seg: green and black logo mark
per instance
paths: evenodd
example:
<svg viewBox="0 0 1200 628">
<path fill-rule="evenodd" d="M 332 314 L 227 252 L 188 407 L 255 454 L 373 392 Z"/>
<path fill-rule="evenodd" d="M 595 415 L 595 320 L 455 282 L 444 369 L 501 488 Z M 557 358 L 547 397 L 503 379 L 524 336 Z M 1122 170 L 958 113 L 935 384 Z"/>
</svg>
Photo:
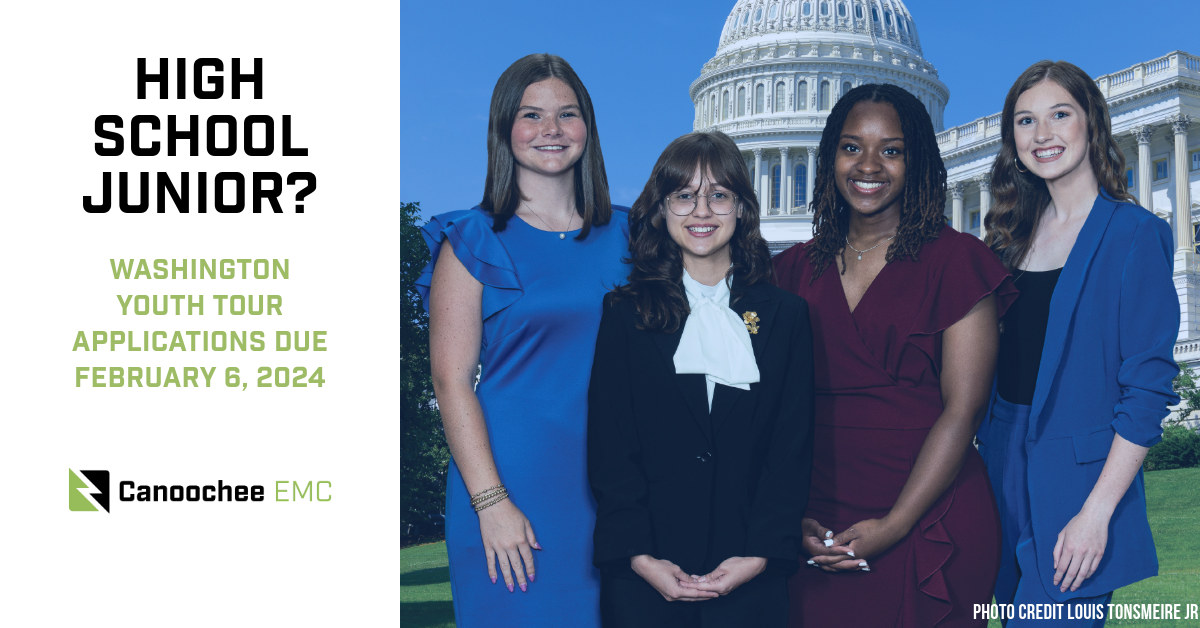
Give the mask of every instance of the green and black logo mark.
<svg viewBox="0 0 1200 628">
<path fill-rule="evenodd" d="M 78 512 L 99 511 L 101 507 L 105 512 L 109 512 L 109 470 L 81 470 L 78 474 L 73 470 L 69 469 L 69 510 Z"/>
</svg>

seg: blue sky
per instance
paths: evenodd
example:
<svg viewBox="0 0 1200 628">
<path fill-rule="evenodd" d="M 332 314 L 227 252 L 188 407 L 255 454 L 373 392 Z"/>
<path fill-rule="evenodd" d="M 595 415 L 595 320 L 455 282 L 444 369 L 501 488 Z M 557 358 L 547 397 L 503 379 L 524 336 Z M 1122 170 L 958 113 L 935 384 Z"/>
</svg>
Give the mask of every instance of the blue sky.
<svg viewBox="0 0 1200 628">
<path fill-rule="evenodd" d="M 401 197 L 404 202 L 420 201 L 424 217 L 473 206 L 481 199 L 485 176 L 487 115 L 492 88 L 502 71 L 516 59 L 533 52 L 552 52 L 569 61 L 589 90 L 594 103 L 613 201 L 626 206 L 635 200 L 661 150 L 675 137 L 690 132 L 694 113 L 687 89 L 716 50 L 719 33 L 736 0 L 698 0 L 517 3 L 509 1 L 419 2 L 404 0 L 401 5 Z M 988 1 L 905 0 L 918 28 L 924 54 L 951 92 L 945 118 L 947 127 L 1000 111 L 1007 89 L 1024 68 L 1041 59 L 1068 60 L 1097 77 L 1180 49 L 1200 55 L 1200 2 L 1192 1 L 1153 5 L 1141 2 L 1062 0 L 1055 2 L 1022 0 Z"/>
</svg>

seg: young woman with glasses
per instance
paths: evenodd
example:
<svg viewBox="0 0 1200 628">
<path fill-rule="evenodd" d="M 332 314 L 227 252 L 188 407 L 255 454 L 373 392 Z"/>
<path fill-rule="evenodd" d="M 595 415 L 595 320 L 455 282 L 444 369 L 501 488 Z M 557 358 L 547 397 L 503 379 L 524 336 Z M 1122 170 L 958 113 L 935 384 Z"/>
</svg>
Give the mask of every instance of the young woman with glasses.
<svg viewBox="0 0 1200 628">
<path fill-rule="evenodd" d="M 758 229 L 758 205 L 743 158 L 732 140 L 720 133 L 692 133 L 676 140 L 664 150 L 630 214 L 630 280 L 605 298 L 589 393 L 588 477 L 596 500 L 595 563 L 602 573 L 601 610 L 604 626 L 623 628 L 726 626 L 783 627 L 788 610 L 785 576 L 796 569 L 811 456 L 812 341 L 805 301 L 771 285 L 770 252 Z"/>
</svg>

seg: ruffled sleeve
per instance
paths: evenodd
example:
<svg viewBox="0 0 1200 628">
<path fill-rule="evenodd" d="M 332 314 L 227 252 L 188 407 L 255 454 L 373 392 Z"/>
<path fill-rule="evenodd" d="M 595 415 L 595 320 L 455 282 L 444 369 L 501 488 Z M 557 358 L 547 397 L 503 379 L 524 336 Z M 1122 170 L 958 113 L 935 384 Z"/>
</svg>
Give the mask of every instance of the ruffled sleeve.
<svg viewBox="0 0 1200 628">
<path fill-rule="evenodd" d="M 1002 317 L 1018 296 L 1018 291 L 1009 272 L 990 249 L 978 238 L 946 228 L 935 242 L 938 246 L 933 251 L 928 244 L 922 254 L 931 254 L 929 283 L 925 300 L 914 318 L 909 340 L 931 356 L 935 365 L 940 365 L 940 333 L 964 318 L 975 305 L 990 294 L 995 294 L 998 317 Z"/>
<path fill-rule="evenodd" d="M 429 309 L 429 297 L 433 271 L 443 244 L 449 242 L 456 256 L 470 274 L 484 285 L 482 300 L 482 316 L 484 320 L 516 302 L 523 294 L 513 261 L 500 238 L 491 230 L 491 217 L 480 208 L 450 212 L 433 217 L 420 229 L 431 253 L 431 260 L 415 283 L 427 313 Z"/>
<path fill-rule="evenodd" d="M 1009 272 L 990 249 L 978 238 L 948 229 L 938 238 L 944 246 L 936 253 L 940 258 L 931 267 L 936 269 L 927 298 L 914 321 L 913 333 L 931 335 L 945 330 L 966 316 L 977 303 L 990 294 L 996 294 L 997 313 L 1001 318 L 1019 295 Z"/>
</svg>

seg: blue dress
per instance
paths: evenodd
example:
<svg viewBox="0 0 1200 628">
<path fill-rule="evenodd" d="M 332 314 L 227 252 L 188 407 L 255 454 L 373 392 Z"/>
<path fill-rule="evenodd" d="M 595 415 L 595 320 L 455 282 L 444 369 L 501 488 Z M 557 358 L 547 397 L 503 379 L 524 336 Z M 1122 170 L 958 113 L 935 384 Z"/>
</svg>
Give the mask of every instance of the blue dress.
<svg viewBox="0 0 1200 628">
<path fill-rule="evenodd" d="M 457 465 L 451 460 L 447 485 L 446 533 L 454 608 L 458 628 L 508 626 L 598 628 L 599 573 L 592 564 L 595 507 L 586 476 L 587 389 L 605 293 L 628 278 L 629 268 L 621 259 L 628 255 L 628 209 L 615 207 L 610 224 L 593 228 L 585 240 L 575 240 L 576 230 L 560 240 L 559 233 L 536 230 L 517 216 L 509 220 L 506 230 L 494 234 L 490 214 L 479 208 L 434 216 L 422 229 L 433 258 L 417 282 L 427 310 L 432 271 L 443 243 L 448 241 L 465 268 L 483 284 L 481 375 L 476 391 L 486 421 L 494 460 L 512 501 L 530 521 L 542 551 L 535 551 L 536 580 L 523 592 L 510 593 L 501 579 L 491 584 L 477 516 Z"/>
</svg>

